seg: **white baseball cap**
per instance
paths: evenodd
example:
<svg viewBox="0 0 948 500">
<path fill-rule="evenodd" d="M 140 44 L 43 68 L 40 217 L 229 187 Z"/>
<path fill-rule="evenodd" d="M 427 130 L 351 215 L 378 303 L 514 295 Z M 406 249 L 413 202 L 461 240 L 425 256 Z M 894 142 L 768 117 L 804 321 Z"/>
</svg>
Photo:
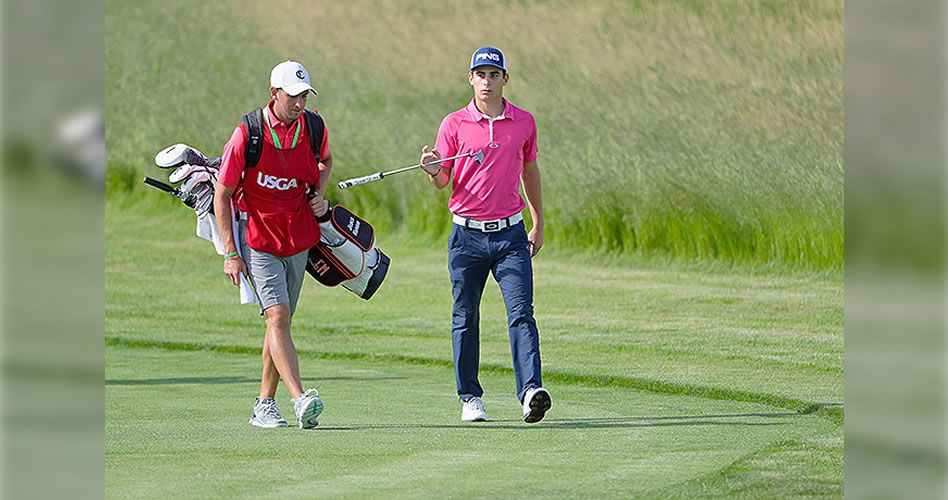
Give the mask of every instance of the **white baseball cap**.
<svg viewBox="0 0 948 500">
<path fill-rule="evenodd" d="M 317 92 L 310 84 L 310 77 L 304 66 L 300 63 L 288 60 L 275 66 L 271 72 L 270 83 L 271 87 L 282 89 L 288 94 L 292 96 L 296 96 L 308 90 L 313 92 L 314 96 Z"/>
</svg>

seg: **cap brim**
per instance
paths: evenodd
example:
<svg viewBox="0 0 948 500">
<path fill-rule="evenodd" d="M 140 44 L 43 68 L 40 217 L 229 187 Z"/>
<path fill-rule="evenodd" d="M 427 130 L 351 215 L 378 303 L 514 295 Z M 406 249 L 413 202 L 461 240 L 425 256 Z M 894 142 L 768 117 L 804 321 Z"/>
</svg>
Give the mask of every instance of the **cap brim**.
<svg viewBox="0 0 948 500">
<path fill-rule="evenodd" d="M 483 62 L 471 67 L 471 71 L 475 70 L 476 68 L 481 67 L 488 66 L 495 67 L 504 71 L 506 71 L 506 68 L 498 64 L 497 64 L 490 62 Z"/>
<path fill-rule="evenodd" d="M 302 82 L 286 85 L 283 89 L 287 94 L 294 97 L 306 91 L 312 91 L 314 95 L 318 95 L 315 89 L 309 85 Z"/>
</svg>

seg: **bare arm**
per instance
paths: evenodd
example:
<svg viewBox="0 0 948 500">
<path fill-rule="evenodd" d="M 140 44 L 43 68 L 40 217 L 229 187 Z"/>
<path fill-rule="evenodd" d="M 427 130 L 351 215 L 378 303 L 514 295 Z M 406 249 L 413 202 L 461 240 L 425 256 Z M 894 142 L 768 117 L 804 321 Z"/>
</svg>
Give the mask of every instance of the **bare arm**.
<svg viewBox="0 0 948 500">
<path fill-rule="evenodd" d="M 215 188 L 214 203 L 215 216 L 225 255 L 237 252 L 237 248 L 232 222 L 234 216 L 231 206 L 231 198 L 236 188 L 217 183 Z M 239 285 L 239 274 L 248 272 L 242 258 L 226 258 L 224 262 L 224 272 L 231 280 L 234 285 Z"/>
<path fill-rule="evenodd" d="M 318 161 L 318 167 L 320 174 L 316 195 L 308 201 L 314 215 L 318 217 L 322 216 L 325 212 L 327 208 L 323 198 L 329 179 L 333 163 L 332 155 L 327 144 L 326 151 L 326 157 Z"/>
<path fill-rule="evenodd" d="M 540 172 L 536 161 L 532 161 L 524 164 L 521 176 L 527 205 L 530 211 L 533 222 L 533 226 L 528 234 L 528 240 L 531 246 L 531 256 L 535 256 L 543 245 L 544 239 L 544 221 L 542 205 L 542 193 L 540 176 Z"/>
<path fill-rule="evenodd" d="M 320 176 L 318 194 L 321 198 L 324 195 L 329 179 L 333 164 L 333 157 L 327 145 L 326 157 L 318 162 L 318 168 L 320 172 Z"/>
</svg>

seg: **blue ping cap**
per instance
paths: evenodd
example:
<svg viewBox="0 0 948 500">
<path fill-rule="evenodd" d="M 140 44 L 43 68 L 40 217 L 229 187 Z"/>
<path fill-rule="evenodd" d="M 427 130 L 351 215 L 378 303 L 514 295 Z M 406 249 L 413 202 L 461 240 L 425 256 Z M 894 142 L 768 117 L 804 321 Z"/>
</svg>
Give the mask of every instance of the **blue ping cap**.
<svg viewBox="0 0 948 500">
<path fill-rule="evenodd" d="M 485 47 L 473 52 L 471 63 L 471 70 L 479 66 L 489 65 L 497 67 L 505 71 L 507 70 L 506 60 L 502 51 L 496 48 L 490 47 Z"/>
</svg>

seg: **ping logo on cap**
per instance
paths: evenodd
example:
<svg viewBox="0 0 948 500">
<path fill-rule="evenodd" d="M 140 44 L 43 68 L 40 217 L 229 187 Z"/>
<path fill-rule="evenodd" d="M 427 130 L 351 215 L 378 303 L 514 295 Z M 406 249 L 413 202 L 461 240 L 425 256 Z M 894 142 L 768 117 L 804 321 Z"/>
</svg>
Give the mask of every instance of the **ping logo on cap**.
<svg viewBox="0 0 948 500">
<path fill-rule="evenodd" d="M 471 63 L 471 70 L 479 66 L 490 65 L 506 71 L 507 69 L 505 58 L 503 53 L 499 49 L 492 47 L 485 47 L 473 52 Z"/>
</svg>

